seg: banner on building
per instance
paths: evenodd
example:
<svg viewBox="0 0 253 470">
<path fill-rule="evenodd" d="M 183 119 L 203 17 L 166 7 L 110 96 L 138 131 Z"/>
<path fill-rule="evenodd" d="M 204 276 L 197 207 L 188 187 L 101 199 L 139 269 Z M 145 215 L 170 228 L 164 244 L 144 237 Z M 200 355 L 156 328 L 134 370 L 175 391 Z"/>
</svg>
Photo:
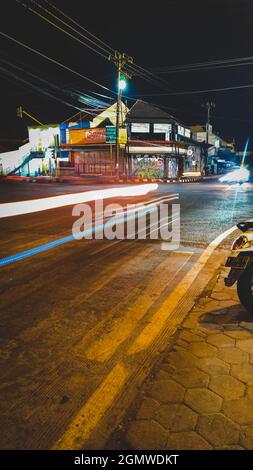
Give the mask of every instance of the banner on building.
<svg viewBox="0 0 253 470">
<path fill-rule="evenodd" d="M 106 143 L 106 129 L 104 128 L 94 128 L 92 129 L 73 129 L 72 131 L 70 128 L 67 132 L 67 139 L 69 144 L 95 144 Z"/>
</svg>

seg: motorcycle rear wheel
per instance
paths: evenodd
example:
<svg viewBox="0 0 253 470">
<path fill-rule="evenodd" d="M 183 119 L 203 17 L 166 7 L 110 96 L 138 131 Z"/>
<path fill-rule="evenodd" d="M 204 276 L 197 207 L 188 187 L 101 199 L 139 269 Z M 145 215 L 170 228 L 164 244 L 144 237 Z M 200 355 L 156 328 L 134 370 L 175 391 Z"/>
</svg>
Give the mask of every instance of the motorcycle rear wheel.
<svg viewBox="0 0 253 470">
<path fill-rule="evenodd" d="M 244 272 L 237 282 L 237 290 L 238 296 L 242 305 L 243 305 L 248 312 L 253 314 L 253 264 L 251 264 Z"/>
</svg>

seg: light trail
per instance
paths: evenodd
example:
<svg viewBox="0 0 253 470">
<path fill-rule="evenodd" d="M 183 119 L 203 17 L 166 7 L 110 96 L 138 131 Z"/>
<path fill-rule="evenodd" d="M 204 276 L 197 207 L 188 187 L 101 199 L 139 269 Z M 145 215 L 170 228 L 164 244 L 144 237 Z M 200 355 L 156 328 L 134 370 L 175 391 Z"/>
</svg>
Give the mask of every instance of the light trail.
<svg viewBox="0 0 253 470">
<path fill-rule="evenodd" d="M 241 163 L 241 167 L 244 167 L 245 160 L 248 148 L 249 141 L 249 137 L 246 142 L 243 154 L 242 162 Z"/>
<path fill-rule="evenodd" d="M 78 237 L 83 238 L 91 233 L 95 233 L 107 227 L 113 226 L 116 223 L 124 223 L 137 217 L 145 215 L 150 213 L 156 211 L 156 207 L 151 208 L 156 204 L 155 203 L 144 205 L 140 207 L 130 211 L 135 213 L 126 217 L 125 216 L 118 219 L 113 218 L 113 221 L 108 221 L 104 223 L 97 226 L 91 227 L 85 230 L 74 235 L 72 234 L 42 245 L 36 247 L 14 255 L 0 259 L 0 267 L 8 265 L 24 259 L 44 252 L 61 245 L 78 239 Z M 144 208 L 146 209 L 143 212 L 138 212 Z M 160 197 L 157 202 L 159 204 Z M 171 200 L 170 198 L 165 200 Z"/>
<path fill-rule="evenodd" d="M 116 220 L 117 220 L 117 223 L 124 223 L 129 220 L 131 220 L 139 216 L 145 215 L 156 210 L 155 208 L 150 208 L 140 213 L 136 213 L 126 218 L 124 217 L 119 219 L 115 219 L 111 222 L 107 222 L 103 224 L 98 225 L 85 230 L 74 235 L 72 234 L 54 241 L 31 249 L 11 256 L 0 259 L 0 267 L 8 265 L 24 259 L 37 254 L 44 252 L 61 245 L 75 240 L 79 237 L 84 238 L 84 236 L 89 235 L 103 229 L 103 228 L 108 227 L 115 225 Z"/>
<path fill-rule="evenodd" d="M 10 217 L 48 210 L 66 206 L 79 204 L 81 203 L 116 197 L 131 197 L 145 195 L 149 192 L 157 190 L 159 184 L 153 183 L 149 184 L 143 184 L 135 187 L 129 186 L 106 189 L 95 191 L 96 190 L 50 197 L 30 200 L 7 203 L 0 204 L 0 218 Z"/>
<path fill-rule="evenodd" d="M 233 223 L 234 216 L 236 207 L 238 194 L 240 185 L 237 187 L 234 195 L 234 199 L 231 214 L 231 222 Z M 249 138 L 248 138 L 245 145 L 243 156 L 241 164 L 241 170 L 245 170 L 244 165 L 247 152 L 249 142 Z"/>
<path fill-rule="evenodd" d="M 117 213 L 116 215 L 124 215 L 123 217 L 119 218 L 114 217 L 113 221 L 107 221 L 99 225 L 96 225 L 78 233 L 69 235 L 45 244 L 36 247 L 17 254 L 0 259 L 0 267 L 2 267 L 41 253 L 75 240 L 79 240 L 90 234 L 98 232 L 103 229 L 112 226 L 116 223 L 126 223 L 127 221 L 135 219 L 137 217 L 146 215 L 157 210 L 155 207 L 163 202 L 171 201 L 177 199 L 178 199 L 178 194 L 172 194 L 174 195 L 164 196 L 150 200 L 146 204 L 140 203 L 133 208 L 126 212 L 122 211 Z M 95 222 L 103 219 L 102 215 L 101 217 L 95 220 Z M 169 216 L 167 224 L 170 224 L 174 221 L 169 221 L 170 217 Z M 161 222 L 166 219 L 162 219 L 158 228 L 158 231 L 161 227 Z M 153 232 L 150 226 L 150 234 Z M 138 230 L 137 235 L 140 234 Z M 127 215 L 132 213 L 132 215 Z M 127 216 L 125 218 L 125 213 Z"/>
</svg>

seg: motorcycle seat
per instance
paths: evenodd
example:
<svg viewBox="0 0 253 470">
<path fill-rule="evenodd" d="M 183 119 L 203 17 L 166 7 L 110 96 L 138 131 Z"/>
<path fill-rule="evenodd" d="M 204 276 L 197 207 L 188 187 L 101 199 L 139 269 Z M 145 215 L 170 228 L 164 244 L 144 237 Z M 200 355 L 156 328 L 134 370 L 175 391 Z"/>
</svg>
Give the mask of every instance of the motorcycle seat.
<svg viewBox="0 0 253 470">
<path fill-rule="evenodd" d="M 248 230 L 253 230 L 253 221 L 243 221 L 245 222 L 241 222 L 237 224 L 237 227 L 243 232 L 250 231 Z"/>
</svg>

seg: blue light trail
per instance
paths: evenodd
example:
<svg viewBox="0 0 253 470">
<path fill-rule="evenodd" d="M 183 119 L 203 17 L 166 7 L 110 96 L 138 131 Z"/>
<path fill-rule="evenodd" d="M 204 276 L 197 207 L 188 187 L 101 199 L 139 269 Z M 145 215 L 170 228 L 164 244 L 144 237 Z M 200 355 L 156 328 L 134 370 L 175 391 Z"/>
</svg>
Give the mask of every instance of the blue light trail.
<svg viewBox="0 0 253 470">
<path fill-rule="evenodd" d="M 125 217 L 101 224 L 78 233 L 74 236 L 73 234 L 45 244 L 17 254 L 0 259 L 0 267 L 2 267 L 16 262 L 49 250 L 56 247 L 74 240 L 79 236 L 83 238 L 87 235 L 94 233 L 104 228 L 105 226 L 108 227 L 115 225 L 115 223 L 124 223 L 128 220 L 132 220 L 138 216 L 141 216 L 146 214 L 158 210 L 154 208 L 139 213 L 137 212 L 131 216 Z"/>
</svg>

